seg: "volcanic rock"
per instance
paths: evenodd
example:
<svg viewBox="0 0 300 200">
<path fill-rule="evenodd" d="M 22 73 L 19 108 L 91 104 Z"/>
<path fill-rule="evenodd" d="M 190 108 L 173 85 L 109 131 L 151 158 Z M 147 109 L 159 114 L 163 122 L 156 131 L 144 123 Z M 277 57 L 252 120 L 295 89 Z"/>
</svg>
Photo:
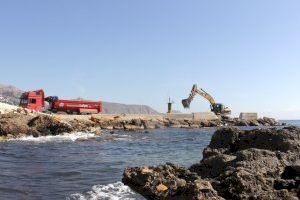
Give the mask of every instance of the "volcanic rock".
<svg viewBox="0 0 300 200">
<path fill-rule="evenodd" d="M 277 129 L 273 128 L 267 129 L 259 129 L 247 131 L 243 131 L 236 128 L 225 128 L 217 130 L 213 136 L 209 145 L 203 152 L 203 158 L 199 163 L 195 164 L 188 169 L 174 165 L 169 163 L 155 167 L 134 168 L 125 169 L 123 182 L 137 191 L 148 199 L 245 199 L 286 199 L 295 200 L 300 198 L 300 129 L 295 127 L 286 127 L 288 128 Z M 147 173 L 142 173 L 145 168 Z"/>
<path fill-rule="evenodd" d="M 167 165 L 162 165 L 155 167 L 151 167 L 129 168 L 125 170 L 124 175 L 123 182 L 128 185 L 135 190 L 139 192 L 148 199 L 193 199 L 197 200 L 212 199 L 218 200 L 223 198 L 218 196 L 216 191 L 212 187 L 210 182 L 203 180 L 195 173 L 193 173 L 186 169 L 182 167 L 177 166 L 170 163 L 165 164 Z"/>
<path fill-rule="evenodd" d="M 63 133 L 68 133 L 73 131 L 73 129 L 69 124 L 62 122 L 58 119 L 47 115 L 40 115 L 36 117 L 35 117 L 28 122 L 28 126 L 35 129 L 36 130 L 42 135 L 57 135 Z"/>
</svg>

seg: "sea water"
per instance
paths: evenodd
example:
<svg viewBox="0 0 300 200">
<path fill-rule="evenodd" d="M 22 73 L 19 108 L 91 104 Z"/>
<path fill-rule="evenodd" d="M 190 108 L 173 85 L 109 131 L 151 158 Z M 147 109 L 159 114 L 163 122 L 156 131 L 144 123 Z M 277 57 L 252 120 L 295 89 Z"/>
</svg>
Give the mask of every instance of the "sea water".
<svg viewBox="0 0 300 200">
<path fill-rule="evenodd" d="M 200 161 L 202 157 L 202 151 L 208 145 L 216 128 L 203 128 L 201 129 L 163 129 L 151 130 L 148 132 L 125 132 L 105 133 L 101 136 L 97 136 L 91 133 L 80 133 L 66 134 L 58 136 L 49 136 L 36 138 L 32 137 L 27 137 L 0 143 L 0 199 L 51 199 L 56 200 L 60 199 L 77 200 L 119 200 L 142 199 L 144 198 L 134 192 L 128 187 L 122 184 L 122 173 L 126 167 L 130 167 L 148 165 L 156 165 L 170 162 L 184 166 L 189 166 Z M 300 121 L 285 121 L 287 124 L 300 125 Z"/>
<path fill-rule="evenodd" d="M 196 129 L 168 129 L 152 130 L 148 132 L 116 132 L 115 134 L 105 133 L 99 136 L 89 133 L 82 133 L 66 134 L 58 136 L 49 136 L 36 138 L 32 137 L 27 137 L 0 143 L 0 199 L 109 199 L 144 199 L 122 183 L 122 174 L 125 168 L 131 166 L 156 165 L 170 162 L 184 166 L 188 166 L 201 160 L 202 155 L 202 151 L 209 143 L 212 135 L 215 130 L 214 128 Z"/>
</svg>

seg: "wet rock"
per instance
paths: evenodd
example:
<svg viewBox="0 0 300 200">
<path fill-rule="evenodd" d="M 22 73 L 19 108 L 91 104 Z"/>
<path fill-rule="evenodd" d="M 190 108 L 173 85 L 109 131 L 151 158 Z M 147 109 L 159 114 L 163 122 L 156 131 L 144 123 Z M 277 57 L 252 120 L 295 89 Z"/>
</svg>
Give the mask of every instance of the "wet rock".
<svg viewBox="0 0 300 200">
<path fill-rule="evenodd" d="M 249 125 L 252 126 L 260 126 L 260 123 L 258 121 L 254 120 L 255 121 L 249 121 Z"/>
<path fill-rule="evenodd" d="M 43 135 L 56 135 L 64 133 L 69 133 L 73 131 L 73 128 L 68 124 L 61 121 L 57 118 L 52 117 L 47 115 L 40 115 L 36 117 L 35 117 L 28 122 L 28 126 L 35 129 L 36 130 Z"/>
<path fill-rule="evenodd" d="M 101 129 L 100 127 L 90 127 L 89 132 L 94 133 L 96 135 L 101 135 L 102 134 Z"/>
<path fill-rule="evenodd" d="M 124 128 L 124 126 L 122 125 L 117 125 L 113 126 L 113 129 L 118 130 L 123 130 Z"/>
<path fill-rule="evenodd" d="M 244 120 L 239 120 L 241 121 L 238 121 L 234 124 L 237 126 L 249 126 L 248 122 Z"/>
<path fill-rule="evenodd" d="M 126 124 L 125 126 L 124 124 L 124 129 L 127 131 L 133 131 L 144 130 L 144 127 L 142 126 L 132 125 Z"/>
<path fill-rule="evenodd" d="M 181 128 L 190 128 L 190 125 L 186 124 L 184 124 L 179 127 Z"/>
<path fill-rule="evenodd" d="M 182 167 L 177 166 L 170 163 L 165 164 L 167 165 L 162 165 L 155 167 L 128 168 L 124 172 L 123 182 L 128 185 L 148 199 L 195 199 L 199 200 L 210 199 L 222 199 L 213 188 L 209 182 L 202 179 L 194 173 L 192 173 L 188 170 Z"/>
<path fill-rule="evenodd" d="M 194 171 L 201 175 L 201 177 L 206 178 L 213 178 L 218 176 L 225 171 L 227 167 L 232 165 L 232 161 L 236 159 L 236 156 L 233 156 L 224 154 L 220 154 L 218 155 L 212 156 L 202 160 L 201 163 L 202 164 L 196 164 L 191 166 L 189 170 Z"/>
<path fill-rule="evenodd" d="M 159 122 L 160 123 L 156 123 L 155 126 L 156 129 L 162 129 L 166 127 L 164 124 Z"/>
<path fill-rule="evenodd" d="M 57 118 L 47 115 L 35 115 L 31 114 L 23 113 L 23 109 L 18 112 L 13 112 L 3 115 L 1 115 L 0 120 L 0 136 L 4 136 L 8 139 L 14 137 L 12 138 L 20 137 L 26 135 L 31 135 L 37 137 L 47 135 L 57 135 L 63 133 L 68 133 L 74 130 L 71 125 L 61 121 Z"/>
<path fill-rule="evenodd" d="M 269 124 L 271 126 L 275 126 L 279 125 L 279 123 L 276 119 L 272 118 L 264 117 L 263 118 L 262 120 L 265 121 L 263 122 Z"/>
<path fill-rule="evenodd" d="M 172 124 L 168 127 L 171 128 L 181 128 L 183 126 L 179 124 Z"/>
<path fill-rule="evenodd" d="M 178 120 L 172 119 L 170 119 L 168 123 L 170 127 L 171 126 L 177 126 L 175 125 L 180 126 L 181 124 Z"/>
<path fill-rule="evenodd" d="M 214 189 L 209 181 L 199 180 L 199 179 L 194 182 L 192 193 L 196 195 L 193 196 L 193 199 L 202 200 L 210 200 L 208 199 L 215 200 L 219 200 L 223 199 L 222 197 L 218 196 L 218 194 L 216 190 L 214 190 Z"/>
<path fill-rule="evenodd" d="M 217 130 L 213 136 L 209 146 L 204 151 L 202 160 L 188 169 L 170 164 L 163 165 L 155 167 L 135 168 L 129 168 L 125 170 L 123 182 L 137 191 L 148 199 L 242 199 L 291 199 L 289 200 L 299 199 L 300 195 L 300 129 L 296 127 L 289 127 L 281 129 L 260 129 L 248 131 L 243 131 L 236 128 L 225 128 Z"/>
<path fill-rule="evenodd" d="M 97 125 L 93 122 L 91 121 L 87 121 L 75 119 L 70 121 L 69 122 L 69 123 L 73 129 L 75 132 L 75 130 L 79 132 L 89 132 L 92 130 L 89 130 Z M 99 128 L 100 128 L 100 126 L 96 127 Z"/>
<path fill-rule="evenodd" d="M 249 131 L 242 131 L 232 128 L 227 128 L 216 131 L 209 146 L 204 152 L 203 160 L 198 164 L 191 167 L 191 171 L 197 172 L 199 176 L 217 180 L 218 184 L 215 184 L 215 188 L 221 196 L 227 199 L 292 199 L 297 198 L 297 192 L 299 192 L 299 188 L 296 188 L 297 167 L 287 168 L 288 164 L 299 162 L 300 144 L 299 138 L 300 134 L 300 129 L 294 127 L 287 129 L 261 129 Z M 293 179 L 293 181 L 282 182 L 282 177 L 288 177 Z M 281 178 L 280 174 L 284 173 Z M 298 166 L 295 164 L 292 166 Z"/>
<path fill-rule="evenodd" d="M 208 123 L 208 127 L 216 127 L 220 125 L 220 121 L 211 121 Z"/>
<path fill-rule="evenodd" d="M 273 151 L 279 151 L 286 152 L 290 150 L 298 150 L 300 149 L 299 138 L 299 129 L 295 132 L 284 129 L 277 130 L 275 129 L 263 129 L 261 130 L 245 131 L 240 134 L 239 138 L 239 142 L 235 145 L 237 149 L 241 150 L 243 149 L 252 148 L 265 149 Z"/>
<path fill-rule="evenodd" d="M 236 128 L 230 127 L 231 128 L 218 129 L 214 134 L 212 137 L 209 147 L 213 149 L 226 148 L 230 149 L 231 147 L 235 145 L 236 142 L 239 138 L 239 134 L 240 136 L 241 132 L 240 130 Z"/>
<path fill-rule="evenodd" d="M 286 166 L 283 173 L 282 173 L 281 177 L 284 179 L 291 179 L 300 178 L 300 165 L 298 162 L 296 165 Z"/>
<path fill-rule="evenodd" d="M 30 116 L 17 113 L 7 113 L 9 114 L 5 114 L 1 115 L 0 120 L 0 136 L 10 136 L 8 135 L 16 136 L 21 134 L 30 135 L 31 131 L 32 132 L 34 131 L 27 125 L 28 121 L 32 119 L 32 117 Z"/>
<path fill-rule="evenodd" d="M 132 119 L 129 124 L 135 126 L 139 127 L 142 126 L 142 120 L 140 119 Z"/>
<path fill-rule="evenodd" d="M 200 128 L 200 125 L 196 124 L 191 124 L 190 127 L 191 128 L 195 129 Z"/>
<path fill-rule="evenodd" d="M 115 128 L 113 126 L 109 125 L 103 125 L 102 124 L 101 129 L 106 130 L 112 130 Z"/>
<path fill-rule="evenodd" d="M 216 127 L 220 126 L 223 122 L 219 120 L 213 120 L 207 121 L 209 120 L 205 120 L 201 121 L 199 125 L 201 126 L 199 127 Z"/>
<path fill-rule="evenodd" d="M 159 122 L 155 122 L 151 120 L 152 121 L 148 120 L 142 120 L 142 125 L 143 125 L 145 129 L 155 129 L 157 127 L 158 123 Z"/>
</svg>

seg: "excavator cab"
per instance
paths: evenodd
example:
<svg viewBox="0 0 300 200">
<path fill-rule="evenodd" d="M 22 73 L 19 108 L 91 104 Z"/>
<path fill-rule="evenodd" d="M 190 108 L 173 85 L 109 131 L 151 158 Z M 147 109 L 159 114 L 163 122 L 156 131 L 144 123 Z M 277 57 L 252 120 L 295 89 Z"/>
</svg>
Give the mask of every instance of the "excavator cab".
<svg viewBox="0 0 300 200">
<path fill-rule="evenodd" d="M 226 108 L 223 104 L 217 103 L 212 105 L 211 106 L 211 111 L 218 115 L 227 115 L 231 114 L 231 110 L 227 107 Z"/>
</svg>

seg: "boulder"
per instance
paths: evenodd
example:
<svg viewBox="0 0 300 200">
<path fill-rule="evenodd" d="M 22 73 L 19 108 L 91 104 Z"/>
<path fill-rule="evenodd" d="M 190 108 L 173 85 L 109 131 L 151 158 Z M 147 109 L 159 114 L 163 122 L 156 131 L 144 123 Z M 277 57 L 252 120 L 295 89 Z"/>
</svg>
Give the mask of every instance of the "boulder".
<svg viewBox="0 0 300 200">
<path fill-rule="evenodd" d="M 96 135 L 101 135 L 102 134 L 101 129 L 100 127 L 90 127 L 89 130 L 89 132 L 94 133 Z"/>
<path fill-rule="evenodd" d="M 32 119 L 32 117 L 30 116 L 17 113 L 11 113 L 13 112 L 1 115 L 0 120 L 0 136 L 6 136 L 10 135 L 13 136 L 17 136 L 21 134 L 28 135 L 32 134 L 30 133 L 35 131 L 27 125 L 28 121 Z"/>
<path fill-rule="evenodd" d="M 35 117 L 28 122 L 28 126 L 36 130 L 42 135 L 56 135 L 64 133 L 69 133 L 73 131 L 73 130 L 72 126 L 66 123 L 61 121 L 57 118 L 46 115 L 40 115 L 36 117 Z"/>
<path fill-rule="evenodd" d="M 200 177 L 186 169 L 175 165 L 170 163 L 165 164 L 167 165 L 162 165 L 155 167 L 145 167 L 127 168 L 124 172 L 123 179 L 122 181 L 136 191 L 142 194 L 145 198 L 150 199 L 192 199 L 199 200 L 212 199 L 219 200 L 224 199 L 218 195 L 218 193 L 213 188 L 209 181 L 202 180 Z"/>
<path fill-rule="evenodd" d="M 142 125 L 143 125 L 145 129 L 155 129 L 159 123 L 157 122 L 152 121 L 148 120 L 142 120 Z"/>
<path fill-rule="evenodd" d="M 127 124 L 125 126 L 124 124 L 124 129 L 127 131 L 133 131 L 144 130 L 144 126 L 140 126 Z"/>
<path fill-rule="evenodd" d="M 235 125 L 238 126 L 249 126 L 249 123 L 245 120 L 237 120 L 239 121 L 235 122 Z"/>
<path fill-rule="evenodd" d="M 201 177 L 214 181 L 214 188 L 220 196 L 226 199 L 295 199 L 299 198 L 300 191 L 297 184 L 300 155 L 300 129 L 295 127 L 290 127 L 281 129 L 260 129 L 248 131 L 243 131 L 233 128 L 226 128 L 217 130 L 213 136 L 210 145 L 203 151 L 203 160 L 198 164 L 193 165 L 190 170 L 197 173 Z"/>
<path fill-rule="evenodd" d="M 226 128 L 218 129 L 213 136 L 209 145 L 203 152 L 203 158 L 200 162 L 195 164 L 188 169 L 171 164 L 161 165 L 156 167 L 136 168 L 129 168 L 125 170 L 124 175 L 123 182 L 144 196 L 148 199 L 235 199 L 240 200 L 249 199 L 284 199 L 295 200 L 300 198 L 300 129 L 296 127 L 288 127 L 280 129 L 271 128 L 269 129 L 259 129 L 247 131 L 243 131 L 236 128 Z"/>
<path fill-rule="evenodd" d="M 250 121 L 248 122 L 250 126 L 260 126 L 261 124 L 256 120 L 252 120 L 254 121 Z"/>
</svg>

